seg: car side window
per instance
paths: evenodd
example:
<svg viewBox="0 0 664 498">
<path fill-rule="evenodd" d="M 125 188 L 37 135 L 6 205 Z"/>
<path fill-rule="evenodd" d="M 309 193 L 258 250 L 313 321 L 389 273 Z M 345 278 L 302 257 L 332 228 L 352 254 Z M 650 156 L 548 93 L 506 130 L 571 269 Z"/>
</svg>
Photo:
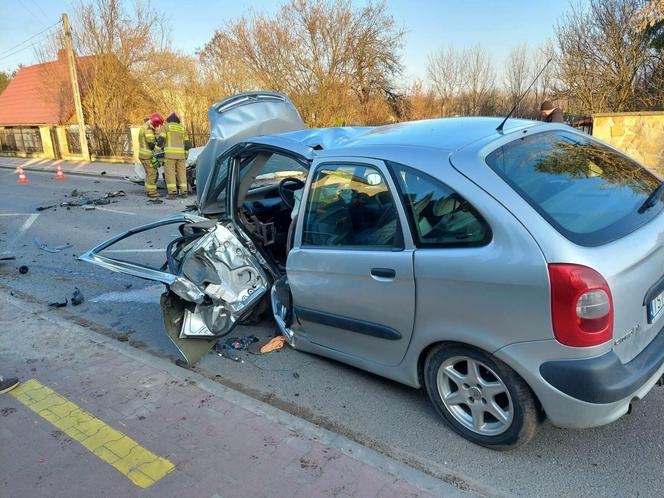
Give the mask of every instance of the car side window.
<svg viewBox="0 0 664 498">
<path fill-rule="evenodd" d="M 364 165 L 323 165 L 316 170 L 306 202 L 302 244 L 308 246 L 321 246 L 340 247 L 345 246 L 387 248 L 392 248 L 402 243 L 395 201 L 382 174 L 375 167 Z"/>
<path fill-rule="evenodd" d="M 471 204 L 452 189 L 435 179 L 417 170 L 395 163 L 389 163 L 404 200 L 413 228 L 416 243 L 420 246 L 449 247 L 468 247 L 486 245 L 491 239 L 491 231 L 488 224 Z"/>
</svg>

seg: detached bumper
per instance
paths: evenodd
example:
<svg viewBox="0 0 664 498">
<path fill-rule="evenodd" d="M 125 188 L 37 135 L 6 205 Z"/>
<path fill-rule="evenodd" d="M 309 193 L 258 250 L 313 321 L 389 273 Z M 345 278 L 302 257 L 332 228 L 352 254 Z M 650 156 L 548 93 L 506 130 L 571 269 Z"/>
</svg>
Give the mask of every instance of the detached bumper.
<svg viewBox="0 0 664 498">
<path fill-rule="evenodd" d="M 540 374 L 547 382 L 560 391 L 573 398 L 591 403 L 604 404 L 616 402 L 639 390 L 664 365 L 664 331 L 660 331 L 647 347 L 631 361 L 625 364 L 621 363 L 617 355 L 612 351 L 594 358 L 574 360 L 551 361 L 543 363 L 540 367 Z"/>
</svg>

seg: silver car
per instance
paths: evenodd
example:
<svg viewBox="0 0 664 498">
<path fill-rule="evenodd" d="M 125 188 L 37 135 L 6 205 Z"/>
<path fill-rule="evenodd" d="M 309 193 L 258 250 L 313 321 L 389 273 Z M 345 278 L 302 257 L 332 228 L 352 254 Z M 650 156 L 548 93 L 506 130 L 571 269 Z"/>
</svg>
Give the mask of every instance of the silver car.
<svg viewBox="0 0 664 498">
<path fill-rule="evenodd" d="M 498 131 L 499 118 L 466 118 L 419 121 L 372 128 L 305 129 L 293 105 L 283 95 L 261 92 L 228 98 L 210 109 L 213 137 L 198 159 L 199 214 L 181 214 L 127 232 L 92 249 L 80 258 L 110 269 L 165 283 L 162 301 L 166 331 L 191 365 L 242 321 L 258 318 L 268 306 L 291 347 L 331 358 L 426 391 L 439 414 L 450 427 L 474 443 L 497 449 L 510 449 L 529 441 L 545 416 L 558 427 L 585 428 L 610 423 L 628 412 L 633 402 L 646 396 L 664 373 L 664 206 L 661 180 L 622 153 L 570 127 L 512 119 Z M 102 251 L 127 236 L 167 224 L 178 224 L 181 236 L 169 245 L 163 270 L 107 258 Z"/>
</svg>

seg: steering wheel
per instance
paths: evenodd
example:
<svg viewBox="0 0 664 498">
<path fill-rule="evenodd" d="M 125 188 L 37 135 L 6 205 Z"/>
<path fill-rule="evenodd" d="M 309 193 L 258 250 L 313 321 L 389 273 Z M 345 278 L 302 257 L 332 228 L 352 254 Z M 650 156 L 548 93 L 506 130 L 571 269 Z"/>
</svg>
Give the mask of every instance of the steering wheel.
<svg viewBox="0 0 664 498">
<path fill-rule="evenodd" d="M 295 204 L 294 195 L 294 191 L 303 188 L 306 184 L 301 180 L 294 177 L 286 177 L 279 182 L 278 187 L 278 192 L 280 197 L 284 203 L 288 208 L 292 210 Z M 285 185 L 289 184 L 287 188 Z"/>
</svg>

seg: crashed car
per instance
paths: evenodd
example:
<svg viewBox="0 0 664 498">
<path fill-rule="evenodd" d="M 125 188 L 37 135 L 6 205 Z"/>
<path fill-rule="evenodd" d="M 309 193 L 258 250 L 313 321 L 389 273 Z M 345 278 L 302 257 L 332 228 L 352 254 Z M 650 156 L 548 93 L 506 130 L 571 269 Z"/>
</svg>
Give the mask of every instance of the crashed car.
<svg viewBox="0 0 664 498">
<path fill-rule="evenodd" d="M 498 118 L 456 118 L 411 122 L 371 128 L 306 129 L 290 101 L 281 94 L 260 93 L 239 95 L 218 103 L 210 112 L 214 136 L 198 158 L 198 215 L 182 214 L 129 231 L 89 251 L 82 259 L 113 270 L 166 284 L 161 301 L 166 331 L 191 364 L 239 323 L 269 306 L 278 326 L 293 348 L 329 357 L 414 387 L 424 387 L 437 411 L 453 430 L 475 443 L 497 449 L 515 448 L 530 439 L 545 416 L 558 427 L 583 428 L 607 424 L 624 415 L 661 380 L 664 370 L 664 223 L 661 181 L 621 152 L 567 126 L 512 119 L 500 127 Z M 181 236 L 169 243 L 164 270 L 107 258 L 101 252 L 119 240 L 163 224 L 178 224 Z"/>
</svg>

